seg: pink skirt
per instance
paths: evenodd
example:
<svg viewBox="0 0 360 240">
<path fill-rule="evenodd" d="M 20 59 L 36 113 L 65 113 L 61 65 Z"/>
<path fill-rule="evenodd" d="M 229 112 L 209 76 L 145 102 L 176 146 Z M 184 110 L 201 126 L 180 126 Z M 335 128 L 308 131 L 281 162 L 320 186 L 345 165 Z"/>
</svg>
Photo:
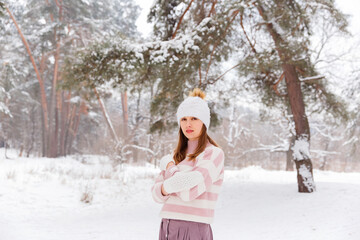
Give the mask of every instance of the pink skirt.
<svg viewBox="0 0 360 240">
<path fill-rule="evenodd" d="M 159 240 L 213 240 L 213 236 L 212 231 L 210 224 L 203 223 L 190 221 L 170 219 L 162 219 L 161 223 L 159 236 Z"/>
</svg>

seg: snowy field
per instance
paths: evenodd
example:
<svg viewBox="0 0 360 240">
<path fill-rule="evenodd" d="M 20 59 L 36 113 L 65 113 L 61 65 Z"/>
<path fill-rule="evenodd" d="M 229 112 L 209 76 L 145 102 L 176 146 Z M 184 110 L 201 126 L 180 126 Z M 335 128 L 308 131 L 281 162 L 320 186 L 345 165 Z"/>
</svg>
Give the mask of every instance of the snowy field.
<svg viewBox="0 0 360 240">
<path fill-rule="evenodd" d="M 161 205 L 153 202 L 150 191 L 153 181 L 159 170 L 150 165 L 145 167 L 124 166 L 120 168 L 113 168 L 107 158 L 102 156 L 75 156 L 57 159 L 29 158 L 4 159 L 4 151 L 0 148 L 0 240 L 7 240 L 87 240 L 91 239 L 108 240 L 147 240 L 157 239 L 160 222 L 159 213 Z M 283 171 L 267 171 L 255 166 L 239 170 L 226 170 L 224 184 L 215 215 L 215 221 L 212 225 L 215 240 L 239 239 L 246 240 L 285 240 L 306 239 L 323 240 L 360 240 L 360 173 L 342 173 L 315 171 L 314 176 L 317 186 L 317 192 L 310 194 L 301 194 L 297 192 L 296 173 Z"/>
</svg>

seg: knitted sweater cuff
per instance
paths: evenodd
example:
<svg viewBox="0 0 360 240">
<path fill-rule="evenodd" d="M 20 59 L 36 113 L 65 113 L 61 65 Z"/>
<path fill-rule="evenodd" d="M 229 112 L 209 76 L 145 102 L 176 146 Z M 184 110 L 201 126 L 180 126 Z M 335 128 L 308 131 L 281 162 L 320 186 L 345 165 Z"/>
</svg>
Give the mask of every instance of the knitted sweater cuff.
<svg viewBox="0 0 360 240">
<path fill-rule="evenodd" d="M 178 167 L 175 165 L 173 165 L 169 167 L 165 172 L 164 178 L 165 180 L 171 177 L 177 172 L 179 171 Z"/>
</svg>

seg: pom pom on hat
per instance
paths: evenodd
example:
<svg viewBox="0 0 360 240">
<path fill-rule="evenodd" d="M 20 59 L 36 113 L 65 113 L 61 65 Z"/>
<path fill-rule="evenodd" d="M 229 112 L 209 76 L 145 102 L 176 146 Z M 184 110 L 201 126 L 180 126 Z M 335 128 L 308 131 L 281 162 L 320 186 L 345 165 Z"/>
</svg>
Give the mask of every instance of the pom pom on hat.
<svg viewBox="0 0 360 240">
<path fill-rule="evenodd" d="M 207 96 L 206 95 L 203 91 L 198 88 L 196 88 L 188 94 L 190 95 L 188 96 L 193 97 L 201 97 L 199 98 L 203 99 Z"/>
<path fill-rule="evenodd" d="M 208 130 L 210 123 L 210 110 L 207 103 L 204 99 L 205 97 L 205 93 L 196 87 L 191 93 L 190 91 L 189 97 L 184 100 L 179 106 L 177 112 L 177 120 L 179 125 L 180 125 L 180 121 L 182 117 L 190 116 L 195 117 L 201 120 L 205 125 Z"/>
</svg>

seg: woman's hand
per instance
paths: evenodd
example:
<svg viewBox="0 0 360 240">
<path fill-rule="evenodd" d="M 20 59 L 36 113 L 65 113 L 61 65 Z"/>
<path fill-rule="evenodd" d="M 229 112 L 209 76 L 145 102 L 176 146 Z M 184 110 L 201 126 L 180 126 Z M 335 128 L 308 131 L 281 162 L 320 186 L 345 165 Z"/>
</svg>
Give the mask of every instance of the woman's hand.
<svg viewBox="0 0 360 240">
<path fill-rule="evenodd" d="M 161 192 L 163 196 L 165 196 L 169 195 L 164 189 L 163 183 L 161 186 Z"/>
<path fill-rule="evenodd" d="M 160 161 L 160 170 L 165 170 L 170 166 L 172 165 L 168 165 L 172 162 L 175 163 L 175 162 L 172 155 L 168 154 L 170 155 L 165 155 Z"/>
<path fill-rule="evenodd" d="M 166 167 L 166 171 L 170 166 L 174 165 L 174 162 L 169 162 Z"/>
<path fill-rule="evenodd" d="M 175 165 L 175 163 L 171 155 L 166 155 L 168 156 L 164 156 L 161 160 L 160 166 L 161 170 L 163 167 L 165 171 L 173 165 Z M 161 192 L 163 196 L 166 196 L 170 194 L 166 192 L 163 185 L 161 187 Z"/>
</svg>

